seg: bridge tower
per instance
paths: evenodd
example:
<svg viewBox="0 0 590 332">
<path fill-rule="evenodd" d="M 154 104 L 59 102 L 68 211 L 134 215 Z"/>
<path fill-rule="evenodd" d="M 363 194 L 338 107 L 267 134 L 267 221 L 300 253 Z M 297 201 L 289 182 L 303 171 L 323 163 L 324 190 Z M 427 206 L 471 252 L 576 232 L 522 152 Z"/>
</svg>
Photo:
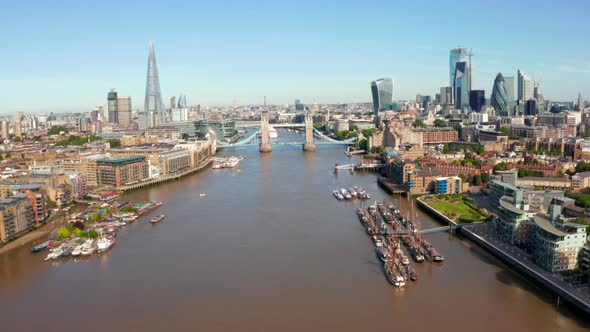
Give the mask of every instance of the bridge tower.
<svg viewBox="0 0 590 332">
<path fill-rule="evenodd" d="M 303 145 L 303 150 L 306 151 L 312 152 L 316 150 L 316 145 L 314 144 L 313 135 L 313 120 L 311 115 L 309 111 L 305 110 L 305 142 Z"/>
<path fill-rule="evenodd" d="M 271 152 L 272 150 L 271 144 L 270 141 L 269 128 L 268 123 L 269 125 L 268 112 L 266 111 L 262 111 L 261 116 L 261 132 L 260 130 L 261 140 L 260 146 L 259 148 L 260 152 Z"/>
</svg>

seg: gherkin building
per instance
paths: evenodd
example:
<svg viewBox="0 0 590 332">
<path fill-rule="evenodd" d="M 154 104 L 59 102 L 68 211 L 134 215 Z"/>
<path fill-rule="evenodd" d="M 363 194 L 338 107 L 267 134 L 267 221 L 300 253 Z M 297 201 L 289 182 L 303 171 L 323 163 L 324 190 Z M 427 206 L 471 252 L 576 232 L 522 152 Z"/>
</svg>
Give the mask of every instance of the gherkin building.
<svg viewBox="0 0 590 332">
<path fill-rule="evenodd" d="M 502 115 L 507 115 L 508 109 L 508 94 L 505 86 L 505 82 L 504 78 L 501 73 L 498 73 L 494 81 L 491 97 L 490 103 L 495 109 L 497 114 Z"/>
</svg>

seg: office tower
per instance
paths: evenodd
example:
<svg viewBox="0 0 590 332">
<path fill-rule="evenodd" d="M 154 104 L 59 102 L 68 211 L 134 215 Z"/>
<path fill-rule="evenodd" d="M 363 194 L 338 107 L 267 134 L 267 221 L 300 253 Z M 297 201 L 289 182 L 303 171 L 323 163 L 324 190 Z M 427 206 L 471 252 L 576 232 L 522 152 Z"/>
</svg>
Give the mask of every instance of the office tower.
<svg viewBox="0 0 590 332">
<path fill-rule="evenodd" d="M 160 88 L 159 76 L 156 61 L 155 51 L 153 42 L 150 42 L 150 46 L 148 60 L 148 65 L 146 82 L 146 86 L 144 108 L 144 112 L 148 113 L 146 119 L 150 122 L 145 124 L 149 127 L 153 127 L 158 125 L 158 123 L 164 123 L 164 114 Z"/>
<path fill-rule="evenodd" d="M 583 105 L 582 96 L 581 98 L 581 94 L 579 91 L 577 105 L 577 109 L 578 111 L 582 111 L 584 107 Z"/>
<path fill-rule="evenodd" d="M 113 89 L 111 89 L 107 96 L 108 104 L 108 119 L 107 119 L 109 123 L 118 123 L 118 106 L 117 102 L 118 102 L 117 92 Z"/>
<path fill-rule="evenodd" d="M 78 131 L 81 132 L 86 132 L 87 130 L 87 123 L 86 114 L 84 113 L 83 112 L 79 118 L 77 118 L 77 123 Z"/>
<path fill-rule="evenodd" d="M 440 90 L 440 103 L 443 104 L 443 105 L 452 103 L 452 87 L 441 87 Z"/>
<path fill-rule="evenodd" d="M 469 89 L 468 78 L 467 74 L 468 66 L 467 62 L 457 62 L 455 69 L 455 75 L 453 88 L 454 94 L 453 98 L 456 109 L 461 109 L 465 107 L 469 106 Z"/>
<path fill-rule="evenodd" d="M 490 103 L 495 109 L 497 114 L 506 116 L 508 111 L 507 104 L 507 92 L 504 84 L 505 82 L 503 77 L 501 73 L 498 73 L 494 81 Z"/>
<path fill-rule="evenodd" d="M 471 89 L 472 75 L 472 71 L 473 65 L 472 60 L 473 54 L 465 48 L 460 47 L 455 49 L 450 50 L 449 63 L 449 86 L 454 87 L 456 68 L 457 63 L 462 62 L 466 62 L 466 66 L 464 72 L 466 76 L 467 85 L 463 88 L 467 88 L 466 92 L 468 97 L 468 93 Z M 453 100 L 452 101 L 448 101 L 448 103 L 452 103 L 456 101 Z"/>
<path fill-rule="evenodd" d="M 506 92 L 507 90 L 507 104 L 510 108 L 514 107 L 515 103 L 515 93 L 514 76 L 506 76 L 504 77 Z"/>
<path fill-rule="evenodd" d="M 9 122 L 7 121 L 1 121 L 0 124 L 0 135 L 2 139 L 7 139 L 10 137 L 9 134 Z"/>
<path fill-rule="evenodd" d="M 384 78 L 373 81 L 371 84 L 371 89 L 374 108 L 374 114 L 377 115 L 380 110 L 386 109 L 392 104 L 393 98 L 393 80 L 390 78 Z"/>
<path fill-rule="evenodd" d="M 545 109 L 545 103 L 543 95 L 541 91 L 540 85 L 541 84 L 537 83 L 534 88 L 534 99 L 538 100 L 537 101 L 538 112 L 539 114 L 544 113 Z"/>
<path fill-rule="evenodd" d="M 533 98 L 526 101 L 525 104 L 524 115 L 533 116 L 538 115 L 538 107 L 537 100 Z"/>
<path fill-rule="evenodd" d="M 529 100 L 532 96 L 531 79 L 519 69 L 517 72 L 518 84 L 518 99 L 519 103 L 523 103 Z"/>
<path fill-rule="evenodd" d="M 178 100 L 178 105 L 177 103 L 178 108 L 182 109 L 187 108 L 187 106 L 186 95 L 180 94 Z"/>
<path fill-rule="evenodd" d="M 472 90 L 470 91 L 469 100 L 469 104 L 472 110 L 476 112 L 481 112 L 482 107 L 485 105 L 485 91 L 483 90 Z"/>
<path fill-rule="evenodd" d="M 176 97 L 174 96 L 170 98 L 170 109 L 172 109 L 176 108 Z"/>
<path fill-rule="evenodd" d="M 90 121 L 93 125 L 94 124 L 98 121 L 99 117 L 99 111 L 95 108 L 94 110 L 90 112 Z"/>
<path fill-rule="evenodd" d="M 304 110 L 304 106 L 301 102 L 300 99 L 296 99 L 295 102 L 295 110 L 298 111 L 302 111 Z"/>
<path fill-rule="evenodd" d="M 128 127 L 132 120 L 132 110 L 131 97 L 126 96 L 117 98 L 118 117 L 117 122 L 120 126 L 124 128 Z"/>
<path fill-rule="evenodd" d="M 422 96 L 422 105 L 425 109 L 430 103 L 431 105 L 432 99 L 431 101 L 431 96 L 427 95 L 428 96 Z"/>
</svg>

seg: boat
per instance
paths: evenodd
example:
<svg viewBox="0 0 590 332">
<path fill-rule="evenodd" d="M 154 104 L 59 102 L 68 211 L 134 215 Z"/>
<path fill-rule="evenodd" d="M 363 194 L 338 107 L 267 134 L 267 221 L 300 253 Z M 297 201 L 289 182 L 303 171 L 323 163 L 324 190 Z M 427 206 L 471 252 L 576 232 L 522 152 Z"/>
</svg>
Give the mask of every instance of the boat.
<svg viewBox="0 0 590 332">
<path fill-rule="evenodd" d="M 50 241 L 46 241 L 38 245 L 31 249 L 32 253 L 36 253 L 41 251 L 45 249 L 49 246 Z"/>
<path fill-rule="evenodd" d="M 95 250 L 94 245 L 94 241 L 93 239 L 89 239 L 84 243 L 81 251 L 81 255 L 86 256 L 92 255 L 93 254 Z"/>
<path fill-rule="evenodd" d="M 339 191 L 335 190 L 334 189 L 333 194 L 337 200 L 343 200 L 344 198 L 344 197 Z"/>
<path fill-rule="evenodd" d="M 62 255 L 63 253 L 62 249 L 58 248 L 53 248 L 55 249 L 51 249 L 50 252 L 45 259 L 46 261 L 49 260 L 56 259 Z"/>
<path fill-rule="evenodd" d="M 401 274 L 394 271 L 393 272 L 393 267 L 390 267 L 386 261 L 384 264 L 384 270 L 387 278 L 390 283 L 395 286 L 399 288 L 403 287 L 405 284 L 405 280 Z"/>
<path fill-rule="evenodd" d="M 82 251 L 83 247 L 83 245 L 79 245 L 75 247 L 71 254 L 72 256 L 76 257 L 80 255 Z"/>
<path fill-rule="evenodd" d="M 97 242 L 97 252 L 100 253 L 101 253 L 108 250 L 115 243 L 116 239 L 115 237 L 106 237 L 102 236 Z"/>
<path fill-rule="evenodd" d="M 376 248 L 376 251 L 379 257 L 382 261 L 386 262 L 390 259 L 391 255 L 388 249 L 382 246 Z"/>
<path fill-rule="evenodd" d="M 154 224 L 159 222 L 165 218 L 165 216 L 166 215 L 162 214 L 150 220 L 150 223 Z"/>
<path fill-rule="evenodd" d="M 276 129 L 272 126 L 268 126 L 269 136 L 269 138 L 278 138 L 278 133 Z"/>
<path fill-rule="evenodd" d="M 407 269 L 409 277 L 410 280 L 415 281 L 417 280 L 417 274 L 416 272 L 412 267 L 408 266 L 408 269 Z"/>
</svg>

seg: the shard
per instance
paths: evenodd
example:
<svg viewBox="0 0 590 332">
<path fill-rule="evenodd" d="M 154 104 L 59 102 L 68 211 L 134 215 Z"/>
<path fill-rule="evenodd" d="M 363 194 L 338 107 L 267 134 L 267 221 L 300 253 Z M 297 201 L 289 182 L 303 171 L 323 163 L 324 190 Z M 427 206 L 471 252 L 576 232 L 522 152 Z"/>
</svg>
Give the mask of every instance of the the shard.
<svg viewBox="0 0 590 332">
<path fill-rule="evenodd" d="M 147 126 L 153 127 L 158 125 L 164 123 L 164 109 L 161 96 L 159 77 L 156 61 L 155 50 L 153 41 L 151 40 L 148 61 L 148 66 L 146 84 L 145 100 L 144 107 L 145 115 L 149 121 L 149 125 Z"/>
</svg>

